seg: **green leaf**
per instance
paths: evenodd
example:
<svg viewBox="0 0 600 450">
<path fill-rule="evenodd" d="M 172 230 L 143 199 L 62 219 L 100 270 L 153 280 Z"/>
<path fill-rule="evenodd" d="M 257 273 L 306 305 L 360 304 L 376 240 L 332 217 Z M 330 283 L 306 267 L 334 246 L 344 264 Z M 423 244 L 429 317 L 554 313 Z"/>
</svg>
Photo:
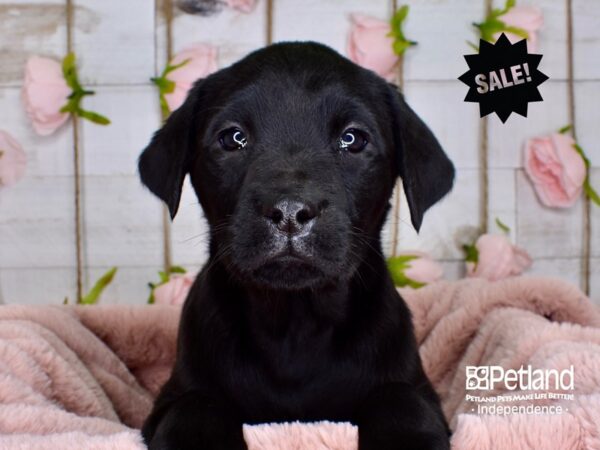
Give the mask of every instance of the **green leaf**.
<svg viewBox="0 0 600 450">
<path fill-rule="evenodd" d="M 591 163 L 581 146 L 577 145 L 579 144 L 574 144 L 574 147 L 577 152 L 582 158 L 584 162 L 586 169 L 590 170 L 589 169 L 591 165 Z"/>
<path fill-rule="evenodd" d="M 587 197 L 594 203 L 600 207 L 600 197 L 591 185 L 589 178 L 591 163 L 589 159 L 583 150 L 582 147 L 577 144 L 574 144 L 574 147 L 577 152 L 582 158 L 584 162 L 586 169 L 587 173 L 583 185 L 583 189 Z"/>
<path fill-rule="evenodd" d="M 420 258 L 415 255 L 400 255 L 402 256 L 391 257 L 386 260 L 388 269 L 395 285 L 399 287 L 411 287 L 416 289 L 425 286 L 426 284 L 411 279 L 405 275 L 405 270 L 411 266 L 408 262 Z"/>
<path fill-rule="evenodd" d="M 76 64 L 75 65 L 76 58 L 74 53 L 70 52 L 63 58 L 62 65 L 63 74 L 66 78 L 66 75 L 74 70 L 75 70 Z"/>
<path fill-rule="evenodd" d="M 481 39 L 490 42 L 495 42 L 494 36 L 499 33 L 506 32 L 511 33 L 526 39 L 529 37 L 527 31 L 521 28 L 510 26 L 501 20 L 501 16 L 505 14 L 516 5 L 516 0 L 507 0 L 503 9 L 495 8 L 490 12 L 483 22 L 472 24 L 479 30 Z"/>
<path fill-rule="evenodd" d="M 507 0 L 503 9 L 498 8 L 494 8 L 491 12 L 489 17 L 493 18 L 502 15 L 506 13 L 513 7 L 516 5 L 516 0 Z"/>
<path fill-rule="evenodd" d="M 184 66 L 190 62 L 192 60 L 189 58 L 178 64 L 174 65 L 167 65 L 161 76 L 161 78 L 166 78 L 166 75 L 173 71 L 178 69 Z"/>
<path fill-rule="evenodd" d="M 408 267 L 409 265 L 405 263 L 407 263 L 414 260 L 419 258 L 419 256 L 415 255 L 402 255 L 398 256 L 390 257 L 386 260 L 388 261 L 388 266 L 389 264 L 396 265 L 400 265 L 404 267 Z"/>
<path fill-rule="evenodd" d="M 521 28 L 510 26 L 506 26 L 506 28 L 502 31 L 505 31 L 516 35 L 524 39 L 530 38 L 529 37 L 529 35 L 527 31 Z"/>
<path fill-rule="evenodd" d="M 401 287 L 410 287 L 414 289 L 417 289 L 422 287 L 426 285 L 426 283 L 419 282 L 411 279 L 402 274 L 402 277 L 398 278 L 395 283 L 396 286 Z"/>
<path fill-rule="evenodd" d="M 470 262 L 477 263 L 479 255 L 476 247 L 474 243 L 469 245 L 466 244 L 462 246 L 465 253 L 465 261 Z"/>
<path fill-rule="evenodd" d="M 159 78 L 154 77 L 156 78 L 151 78 L 151 81 L 159 88 L 159 92 L 163 94 L 167 93 L 171 93 L 174 91 L 175 87 L 175 82 L 174 82 L 163 77 L 157 77 Z"/>
<path fill-rule="evenodd" d="M 393 44 L 393 49 L 395 54 L 399 55 L 403 54 L 406 50 L 406 49 L 410 47 L 410 43 L 406 41 L 395 40 Z"/>
<path fill-rule="evenodd" d="M 90 95 L 94 95 L 94 91 L 90 90 L 86 90 L 80 85 L 77 74 L 76 59 L 74 52 L 70 52 L 63 58 L 62 67 L 63 75 L 67 84 L 72 90 L 65 105 L 61 107 L 60 112 L 65 113 L 70 113 L 86 119 L 98 124 L 105 125 L 111 124 L 109 119 L 97 113 L 85 110 L 80 106 L 82 98 Z"/>
<path fill-rule="evenodd" d="M 589 181 L 589 175 L 585 180 L 583 185 L 584 191 L 588 198 L 594 203 L 598 206 L 600 206 L 600 197 L 598 193 L 594 189 L 591 185 Z"/>
<path fill-rule="evenodd" d="M 166 271 L 159 271 L 158 273 L 160 281 L 156 283 L 149 282 L 148 285 L 150 289 L 150 295 L 148 299 L 148 304 L 152 304 L 155 302 L 154 291 L 157 287 L 168 282 L 170 279 L 170 275 L 175 273 L 179 274 L 183 274 L 187 272 L 186 269 L 181 266 L 172 266 Z"/>
<path fill-rule="evenodd" d="M 91 111 L 87 111 L 80 108 L 76 111 L 77 115 L 94 123 L 102 125 L 108 125 L 111 123 L 108 118 L 97 113 Z"/>
<path fill-rule="evenodd" d="M 153 304 L 155 303 L 154 290 L 157 286 L 156 284 L 149 282 L 148 285 L 150 289 L 150 293 L 149 297 L 147 301 L 148 304 Z"/>
<path fill-rule="evenodd" d="M 61 108 L 59 111 L 59 112 L 66 113 L 70 113 L 74 112 L 72 102 L 69 101 L 69 102 L 62 107 Z"/>
<path fill-rule="evenodd" d="M 171 266 L 169 269 L 169 273 L 175 273 L 184 274 L 187 272 L 186 269 L 180 266 Z"/>
<path fill-rule="evenodd" d="M 160 105 L 161 109 L 161 114 L 164 122 L 168 118 L 171 112 L 167 101 L 165 96 L 161 93 L 159 96 Z"/>
<path fill-rule="evenodd" d="M 401 28 L 402 24 L 408 15 L 409 9 L 409 5 L 403 5 L 398 9 L 392 17 L 391 24 L 392 31 L 395 32 Z"/>
<path fill-rule="evenodd" d="M 159 98 L 161 110 L 161 114 L 164 121 L 167 119 L 171 112 L 166 99 L 165 95 L 174 92 L 176 87 L 176 83 L 168 79 L 167 75 L 171 72 L 180 68 L 190 62 L 192 59 L 187 59 L 180 63 L 175 65 L 168 65 L 163 71 L 160 77 L 153 77 L 149 79 L 157 86 L 159 91 Z"/>
<path fill-rule="evenodd" d="M 399 56 L 403 54 L 408 48 L 417 44 L 417 42 L 409 40 L 406 38 L 402 29 L 402 25 L 408 15 L 409 9 L 409 5 L 402 5 L 395 13 L 392 17 L 390 23 L 390 33 L 387 35 L 394 38 L 393 47 L 394 52 Z"/>
<path fill-rule="evenodd" d="M 105 288 L 111 283 L 117 271 L 117 267 L 113 267 L 100 278 L 95 284 L 88 294 L 82 298 L 81 298 L 79 303 L 84 304 L 95 304 Z"/>
<path fill-rule="evenodd" d="M 558 132 L 560 134 L 564 134 L 572 130 L 572 125 L 570 124 L 568 124 L 559 129 Z"/>
<path fill-rule="evenodd" d="M 163 271 L 160 271 L 158 272 L 160 280 L 160 284 L 163 284 L 169 281 L 169 275 L 168 273 Z"/>
<path fill-rule="evenodd" d="M 510 234 L 510 228 L 505 224 L 498 218 L 496 218 L 495 221 L 496 225 L 506 234 Z"/>
<path fill-rule="evenodd" d="M 78 90 L 80 87 L 77 77 L 76 66 L 76 58 L 74 53 L 70 51 L 64 58 L 62 63 L 62 67 L 63 75 L 68 86 L 74 91 Z"/>
<path fill-rule="evenodd" d="M 475 52 L 479 52 L 479 47 L 475 44 L 469 41 L 466 41 L 467 44 L 473 49 L 474 49 Z"/>
<path fill-rule="evenodd" d="M 163 76 L 156 78 L 151 78 L 151 81 L 158 87 L 159 91 L 159 100 L 161 109 L 161 113 L 163 120 L 167 119 L 171 112 L 168 103 L 166 99 L 165 94 L 170 94 L 175 90 L 176 84 L 172 81 L 167 79 Z"/>
<path fill-rule="evenodd" d="M 494 42 L 494 34 L 504 31 L 506 27 L 505 23 L 497 19 L 493 18 L 488 18 L 485 22 L 475 25 L 480 31 L 481 35 L 481 39 L 490 42 Z"/>
</svg>

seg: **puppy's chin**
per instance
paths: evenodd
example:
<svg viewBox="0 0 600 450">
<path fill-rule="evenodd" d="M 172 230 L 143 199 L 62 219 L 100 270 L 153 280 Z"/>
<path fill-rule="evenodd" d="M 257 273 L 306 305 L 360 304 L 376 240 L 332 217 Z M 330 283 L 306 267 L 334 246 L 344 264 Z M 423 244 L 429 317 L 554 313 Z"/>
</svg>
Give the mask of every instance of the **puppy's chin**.
<svg viewBox="0 0 600 450">
<path fill-rule="evenodd" d="M 315 265 L 298 258 L 286 256 L 269 260 L 257 267 L 248 274 L 249 281 L 261 288 L 292 291 L 306 289 L 314 289 L 323 286 L 332 280 L 321 270 Z"/>
</svg>

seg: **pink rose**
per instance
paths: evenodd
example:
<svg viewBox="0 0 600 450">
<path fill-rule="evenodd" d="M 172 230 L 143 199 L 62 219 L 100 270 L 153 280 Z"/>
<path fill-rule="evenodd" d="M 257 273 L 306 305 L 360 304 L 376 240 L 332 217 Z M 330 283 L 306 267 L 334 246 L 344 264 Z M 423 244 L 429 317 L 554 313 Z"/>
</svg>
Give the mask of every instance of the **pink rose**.
<svg viewBox="0 0 600 450">
<path fill-rule="evenodd" d="M 475 246 L 478 252 L 478 261 L 476 264 L 472 262 L 467 262 L 467 277 L 473 277 L 484 278 L 490 281 L 495 281 L 506 278 L 510 276 L 518 275 L 531 266 L 532 261 L 528 253 L 524 250 L 512 244 L 506 236 L 500 235 L 483 234 L 477 240 Z"/>
<path fill-rule="evenodd" d="M 575 142 L 572 137 L 566 134 L 555 133 L 548 136 L 533 138 L 528 140 L 525 145 L 525 169 L 533 184 L 539 198 L 543 204 L 549 207 L 565 208 L 571 206 L 581 194 L 583 185 L 587 172 L 584 161 L 574 148 Z"/>
<path fill-rule="evenodd" d="M 542 27 L 544 21 L 541 9 L 537 7 L 525 6 L 516 6 L 511 8 L 508 12 L 498 17 L 498 19 L 505 23 L 507 26 L 519 28 L 527 32 L 528 36 L 527 41 L 528 53 L 534 53 L 537 49 L 537 36 L 536 31 Z M 510 42 L 514 43 L 523 39 L 523 37 L 506 31 L 505 33 Z M 495 39 L 498 39 L 501 33 L 494 34 Z"/>
<path fill-rule="evenodd" d="M 166 100 L 170 110 L 173 111 L 183 104 L 187 96 L 188 92 L 196 81 L 207 76 L 211 73 L 217 70 L 216 58 L 217 54 L 216 48 L 207 44 L 197 44 L 182 51 L 175 56 L 170 63 L 171 67 L 180 64 L 187 60 L 189 61 L 181 67 L 171 72 L 167 75 L 167 79 L 175 82 L 175 88 L 173 92 L 165 95 Z"/>
<path fill-rule="evenodd" d="M 175 274 L 170 277 L 169 281 L 156 287 L 154 290 L 154 300 L 156 304 L 171 305 L 182 305 L 187 297 L 195 278 L 196 277 L 188 274 Z"/>
<path fill-rule="evenodd" d="M 10 134 L 4 131 L 0 130 L 0 188 L 13 185 L 24 175 L 27 162 L 26 155 L 21 146 Z"/>
<path fill-rule="evenodd" d="M 427 254 L 422 252 L 404 252 L 400 255 L 413 255 L 418 257 L 416 259 L 410 260 L 407 264 L 410 266 L 404 270 L 405 276 L 414 281 L 426 284 L 439 280 L 443 277 L 443 267 L 436 261 Z"/>
<path fill-rule="evenodd" d="M 352 14 L 351 17 L 352 26 L 350 32 L 347 45 L 347 51 L 349 59 L 358 64 L 377 73 L 379 75 L 389 81 L 392 81 L 395 75 L 395 67 L 398 61 L 398 57 L 393 50 L 393 37 L 389 36 L 391 30 L 389 22 L 380 20 L 367 16 L 359 14 Z"/>
<path fill-rule="evenodd" d="M 67 97 L 71 94 L 71 90 L 64 79 L 60 63 L 52 59 L 35 56 L 28 58 L 25 68 L 25 75 L 22 93 L 22 98 L 28 115 L 32 122 L 34 130 L 40 135 L 50 135 L 63 124 L 69 118 L 69 114 L 60 112 L 61 108 L 67 104 Z"/>
<path fill-rule="evenodd" d="M 229 7 L 245 13 L 251 13 L 254 8 L 257 0 L 224 0 L 228 7 Z"/>
</svg>

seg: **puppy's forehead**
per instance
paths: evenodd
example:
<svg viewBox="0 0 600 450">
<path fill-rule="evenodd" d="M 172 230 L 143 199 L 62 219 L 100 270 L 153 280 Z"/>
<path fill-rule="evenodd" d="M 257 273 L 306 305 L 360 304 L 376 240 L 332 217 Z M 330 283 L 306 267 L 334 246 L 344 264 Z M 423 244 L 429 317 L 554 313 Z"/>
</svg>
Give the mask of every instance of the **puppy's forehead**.
<svg viewBox="0 0 600 450">
<path fill-rule="evenodd" d="M 213 81 L 218 88 L 219 94 L 216 99 L 216 106 L 221 110 L 214 119 L 245 120 L 256 121 L 257 117 L 265 121 L 276 119 L 281 121 L 301 117 L 308 123 L 334 116 L 345 116 L 350 120 L 357 117 L 364 120 L 376 115 L 382 88 L 385 83 L 373 74 L 359 67 L 328 48 L 316 45 L 298 44 L 280 44 L 252 54 L 238 63 L 213 77 Z"/>
</svg>

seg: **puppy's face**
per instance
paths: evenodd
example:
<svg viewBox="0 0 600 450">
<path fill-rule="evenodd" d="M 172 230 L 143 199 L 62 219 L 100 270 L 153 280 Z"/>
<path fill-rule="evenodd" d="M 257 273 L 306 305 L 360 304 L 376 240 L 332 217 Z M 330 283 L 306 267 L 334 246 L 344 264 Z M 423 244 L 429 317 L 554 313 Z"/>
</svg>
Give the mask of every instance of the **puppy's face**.
<svg viewBox="0 0 600 450">
<path fill-rule="evenodd" d="M 166 125 L 156 135 L 140 159 L 140 171 L 144 182 L 169 205 L 173 216 L 176 212 L 183 178 L 188 172 L 211 227 L 211 257 L 220 260 L 237 278 L 260 287 L 288 290 L 317 287 L 351 277 L 367 252 L 379 247 L 378 238 L 396 177 L 402 174 L 414 224 L 418 228 L 424 211 L 450 189 L 453 176 L 452 166 L 429 131 L 407 106 L 393 88 L 375 75 L 353 64 L 328 48 L 315 44 L 279 44 L 254 53 L 238 63 L 198 82 L 182 107 L 172 114 Z"/>
</svg>

